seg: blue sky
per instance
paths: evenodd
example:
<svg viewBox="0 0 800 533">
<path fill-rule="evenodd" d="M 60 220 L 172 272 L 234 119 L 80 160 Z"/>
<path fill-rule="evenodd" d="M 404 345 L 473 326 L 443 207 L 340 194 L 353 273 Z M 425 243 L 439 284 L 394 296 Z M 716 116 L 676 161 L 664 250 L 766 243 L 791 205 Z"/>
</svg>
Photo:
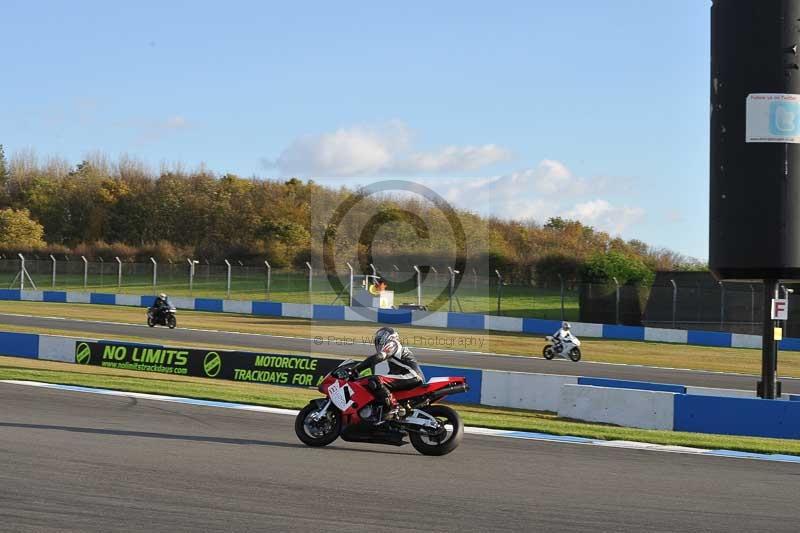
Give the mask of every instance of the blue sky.
<svg viewBox="0 0 800 533">
<path fill-rule="evenodd" d="M 555 215 L 575 217 L 602 229 L 703 259 L 707 257 L 708 179 L 708 95 L 710 2 L 683 0 L 659 2 L 641 0 L 477 2 L 169 2 L 25 2 L 5 1 L 0 26 L 3 77 L 0 83 L 0 141 L 9 153 L 32 147 L 40 156 L 59 155 L 75 163 L 90 151 L 132 155 L 157 168 L 163 162 L 182 162 L 190 168 L 203 162 L 214 171 L 271 177 L 295 175 L 332 183 L 367 183 L 384 177 L 412 179 L 426 183 L 463 208 L 510 217 L 543 219 Z"/>
</svg>

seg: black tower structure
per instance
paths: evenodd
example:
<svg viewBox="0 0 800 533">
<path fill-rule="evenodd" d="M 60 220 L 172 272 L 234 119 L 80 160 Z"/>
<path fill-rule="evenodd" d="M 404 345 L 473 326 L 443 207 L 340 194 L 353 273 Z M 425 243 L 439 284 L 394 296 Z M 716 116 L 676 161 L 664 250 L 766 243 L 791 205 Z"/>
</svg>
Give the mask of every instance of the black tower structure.
<svg viewBox="0 0 800 533">
<path fill-rule="evenodd" d="M 763 280 L 765 301 L 763 341 L 762 379 L 758 386 L 759 395 L 765 398 L 780 396 L 780 384 L 776 382 L 777 350 L 769 304 L 778 294 L 780 280 L 800 279 L 800 0 L 714 0 L 712 8 L 711 84 L 710 246 L 709 265 L 714 275 L 723 280 Z"/>
</svg>

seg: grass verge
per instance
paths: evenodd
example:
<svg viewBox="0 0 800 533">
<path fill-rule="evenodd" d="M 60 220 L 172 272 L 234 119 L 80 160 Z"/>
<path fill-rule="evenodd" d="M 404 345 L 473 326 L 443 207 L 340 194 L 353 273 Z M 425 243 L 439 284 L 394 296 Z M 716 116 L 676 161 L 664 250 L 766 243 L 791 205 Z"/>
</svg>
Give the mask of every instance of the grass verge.
<svg viewBox="0 0 800 533">
<path fill-rule="evenodd" d="M 593 339 L 583 339 L 583 352 L 585 361 L 627 364 L 757 375 L 761 373 L 761 354 L 759 350 L 694 346 L 673 344 Z M 281 318 L 187 311 L 179 310 L 178 315 L 179 327 L 278 335 L 319 339 L 322 348 L 327 344 L 349 344 L 355 342 L 370 342 L 376 325 L 367 323 L 316 321 L 293 318 Z M 540 357 L 544 341 L 538 336 L 507 333 L 398 326 L 407 346 L 416 347 L 432 347 L 480 352 Z M 0 301 L 0 313 L 12 313 L 138 324 L 144 324 L 144 309 L 132 307 L 33 302 Z M 800 352 L 784 352 L 779 353 L 781 375 L 787 377 L 800 377 Z M 81 332 L 57 330 L 45 331 L 41 329 L 3 326 L 0 319 L 0 329 L 81 336 Z M 90 338 L 97 334 L 83 333 Z"/>
<path fill-rule="evenodd" d="M 140 392 L 246 403 L 284 408 L 300 408 L 312 398 L 320 396 L 316 391 L 258 384 L 243 383 L 145 373 L 8 357 L 0 357 L 0 379 L 24 380 L 114 389 L 132 392 Z M 467 425 L 492 428 L 539 432 L 548 434 L 578 436 L 606 440 L 626 440 L 659 444 L 765 453 L 778 453 L 800 455 L 800 441 L 645 430 L 582 422 L 558 418 L 556 414 L 501 408 L 456 405 Z"/>
</svg>

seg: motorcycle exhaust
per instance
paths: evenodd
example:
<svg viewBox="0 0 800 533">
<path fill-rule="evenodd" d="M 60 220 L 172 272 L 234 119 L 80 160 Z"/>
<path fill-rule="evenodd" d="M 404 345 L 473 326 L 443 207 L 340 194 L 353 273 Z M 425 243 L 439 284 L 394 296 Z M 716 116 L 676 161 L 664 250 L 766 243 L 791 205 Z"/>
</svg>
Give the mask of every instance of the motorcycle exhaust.
<svg viewBox="0 0 800 533">
<path fill-rule="evenodd" d="M 468 384 L 464 383 L 463 384 L 453 385 L 447 387 L 434 392 L 429 395 L 430 401 L 434 401 L 448 395 L 466 392 L 469 390 Z"/>
</svg>

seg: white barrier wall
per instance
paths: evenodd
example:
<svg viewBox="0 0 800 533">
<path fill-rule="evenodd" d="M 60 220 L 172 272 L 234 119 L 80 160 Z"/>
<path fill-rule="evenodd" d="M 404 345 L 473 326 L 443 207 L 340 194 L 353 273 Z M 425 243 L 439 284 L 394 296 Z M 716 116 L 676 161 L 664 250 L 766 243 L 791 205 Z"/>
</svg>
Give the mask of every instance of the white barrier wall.
<svg viewBox="0 0 800 533">
<path fill-rule="evenodd" d="M 116 300 L 116 305 L 141 307 L 141 296 L 137 295 L 118 294 L 114 296 Z M 194 304 L 192 301 L 192 309 L 194 308 Z M 177 308 L 181 308 L 180 307 L 176 305 Z M 174 300 L 173 298 L 173 306 L 174 304 Z"/>
<path fill-rule="evenodd" d="M 576 384 L 578 377 L 568 376 L 537 374 L 482 370 L 481 404 L 491 406 L 555 412 L 558 410 L 562 386 L 568 384 Z"/>
<path fill-rule="evenodd" d="M 195 310 L 195 299 L 191 297 L 170 297 L 170 302 L 176 309 L 180 309 Z"/>
<path fill-rule="evenodd" d="M 86 304 L 91 303 L 91 293 L 86 293 L 66 292 L 66 303 L 84 303 Z"/>
<path fill-rule="evenodd" d="M 731 346 L 735 348 L 746 348 L 759 349 L 762 347 L 761 336 L 753 335 L 741 334 L 733 333 L 732 338 Z"/>
<path fill-rule="evenodd" d="M 595 422 L 608 423 L 623 426 L 650 429 L 672 430 L 674 423 L 674 393 L 627 389 L 598 387 L 582 385 L 562 385 L 558 413 L 559 417 Z"/>
<path fill-rule="evenodd" d="M 518 332 L 523 330 L 523 318 L 486 315 L 485 320 L 485 329 L 493 331 Z"/>
<path fill-rule="evenodd" d="M 75 345 L 76 341 L 87 340 L 70 337 L 66 337 L 43 335 L 39 335 L 38 342 L 38 359 L 45 360 L 66 362 L 75 363 Z"/>
<path fill-rule="evenodd" d="M 313 318 L 313 306 L 307 304 L 282 303 L 282 315 L 286 317 L 303 318 L 309 319 Z"/>
<path fill-rule="evenodd" d="M 688 331 L 682 330 L 678 330 L 646 327 L 644 330 L 644 335 L 645 341 L 652 342 L 677 343 L 687 344 L 688 340 Z"/>
<path fill-rule="evenodd" d="M 223 311 L 227 313 L 252 314 L 252 301 L 230 300 L 223 300 Z"/>
</svg>

